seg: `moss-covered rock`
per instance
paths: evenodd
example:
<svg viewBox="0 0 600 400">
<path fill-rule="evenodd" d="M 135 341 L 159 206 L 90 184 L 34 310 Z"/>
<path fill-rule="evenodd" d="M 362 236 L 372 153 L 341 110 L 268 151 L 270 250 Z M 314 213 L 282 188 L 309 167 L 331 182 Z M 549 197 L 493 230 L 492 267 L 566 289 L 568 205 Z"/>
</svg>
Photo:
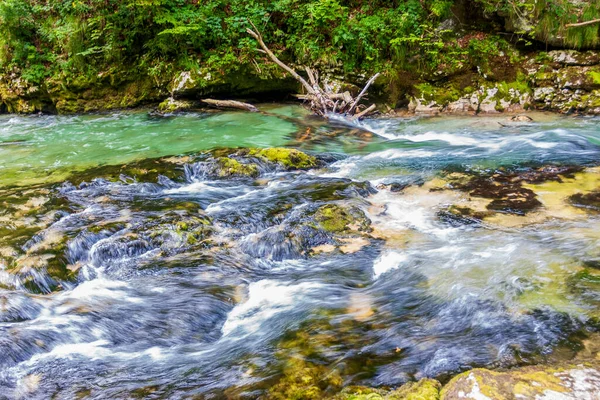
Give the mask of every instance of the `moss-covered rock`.
<svg viewBox="0 0 600 400">
<path fill-rule="evenodd" d="M 518 79 L 514 81 L 501 81 L 497 82 L 484 80 L 473 81 L 474 86 L 461 87 L 457 84 L 449 83 L 442 85 L 435 85 L 427 83 L 415 86 L 416 94 L 408 108 L 417 113 L 455 112 L 460 113 L 466 112 L 489 113 L 508 111 L 513 112 L 521 111 L 529 107 L 532 91 L 524 76 L 519 75 Z"/>
<path fill-rule="evenodd" d="M 211 152 L 212 157 L 209 158 L 204 162 L 206 171 L 209 175 L 222 178 L 231 177 L 257 177 L 260 173 L 271 171 L 274 169 L 297 170 L 313 168 L 318 165 L 317 159 L 314 157 L 295 149 L 279 148 L 268 148 L 264 149 L 250 148 L 237 149 L 233 148 L 222 148 Z"/>
<path fill-rule="evenodd" d="M 178 112 L 188 111 L 197 108 L 198 104 L 195 103 L 195 102 L 183 100 L 177 100 L 171 97 L 169 97 L 160 103 L 157 107 L 157 111 L 162 114 L 170 114 Z"/>
<path fill-rule="evenodd" d="M 317 162 L 316 158 L 296 149 L 280 148 L 268 148 L 266 149 L 249 149 L 246 151 L 241 151 L 237 153 L 240 155 L 245 155 L 258 158 L 268 162 L 274 163 L 280 165 L 289 170 L 296 169 L 308 169 L 317 166 Z"/>
<path fill-rule="evenodd" d="M 216 159 L 216 174 L 220 177 L 231 177 L 235 176 L 250 177 L 255 177 L 259 174 L 258 168 L 256 164 L 245 164 L 241 163 L 235 159 L 227 157 L 220 157 Z"/>
<path fill-rule="evenodd" d="M 415 382 L 410 382 L 395 390 L 391 390 L 363 387 L 350 387 L 346 388 L 339 394 L 331 398 L 331 400 L 438 400 L 441 387 L 441 383 L 435 380 L 425 378 Z"/>
<path fill-rule="evenodd" d="M 157 182 L 159 176 L 164 176 L 173 180 L 179 180 L 183 175 L 183 164 L 194 161 L 194 158 L 190 156 L 174 157 L 150 158 L 119 165 L 106 165 L 89 168 L 83 171 L 76 171 L 69 176 L 67 180 L 75 185 L 78 185 L 84 182 L 90 182 L 97 178 L 102 178 L 114 182 L 120 181 L 124 179 L 132 179 L 138 182 Z"/>
<path fill-rule="evenodd" d="M 600 371 L 598 362 L 584 365 L 542 366 L 525 367 L 505 372 L 498 372 L 485 369 L 475 369 L 461 374 L 453 378 L 441 391 L 441 400 L 453 400 L 463 398 L 469 398 L 483 400 L 544 399 L 592 399 L 600 397 Z"/>
<path fill-rule="evenodd" d="M 564 51 L 554 51 L 547 53 L 545 57 L 534 57 L 527 61 L 526 67 L 529 72 L 530 81 L 534 88 L 532 103 L 535 108 L 565 113 L 575 113 L 596 115 L 600 113 L 600 57 L 597 52 L 579 52 L 572 50 Z"/>
<path fill-rule="evenodd" d="M 334 204 L 329 204 L 319 207 L 314 215 L 315 221 L 319 224 L 321 228 L 328 232 L 336 234 L 340 234 L 356 232 L 367 232 L 370 228 L 370 221 L 362 211 L 355 207 L 347 207 Z"/>
</svg>

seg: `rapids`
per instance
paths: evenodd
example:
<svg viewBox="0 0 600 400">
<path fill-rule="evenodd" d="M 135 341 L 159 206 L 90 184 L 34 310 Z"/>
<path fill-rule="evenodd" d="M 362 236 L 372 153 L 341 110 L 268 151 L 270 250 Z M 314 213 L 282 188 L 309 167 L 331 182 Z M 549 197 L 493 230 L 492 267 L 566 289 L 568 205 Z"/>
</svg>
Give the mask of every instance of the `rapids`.
<svg viewBox="0 0 600 400">
<path fill-rule="evenodd" d="M 330 396 L 346 385 L 395 386 L 426 376 L 444 380 L 461 371 L 480 366 L 495 368 L 574 358 L 586 339 L 600 328 L 600 212 L 568 203 L 567 196 L 600 189 L 600 119 L 533 114 L 533 123 L 511 123 L 504 117 L 381 118 L 352 126 L 313 119 L 296 106 L 268 105 L 264 114 L 235 112 L 157 117 L 141 111 L 89 116 L 0 116 L 0 304 L 0 398 L 57 399 L 90 398 L 290 398 L 290 388 L 310 382 L 315 398 Z M 485 200 L 458 188 L 449 177 L 531 171 L 545 165 L 577 167 L 576 173 L 545 182 L 527 181 L 522 187 L 535 193 L 542 205 L 531 211 L 491 210 Z M 214 174 L 212 156 L 231 147 L 290 147 L 315 156 L 319 165 L 305 171 L 257 160 L 257 176 L 226 176 Z M 339 230 L 328 214 L 340 206 L 349 222 Z M 458 205 L 478 210 L 484 217 L 458 216 L 448 211 Z"/>
</svg>

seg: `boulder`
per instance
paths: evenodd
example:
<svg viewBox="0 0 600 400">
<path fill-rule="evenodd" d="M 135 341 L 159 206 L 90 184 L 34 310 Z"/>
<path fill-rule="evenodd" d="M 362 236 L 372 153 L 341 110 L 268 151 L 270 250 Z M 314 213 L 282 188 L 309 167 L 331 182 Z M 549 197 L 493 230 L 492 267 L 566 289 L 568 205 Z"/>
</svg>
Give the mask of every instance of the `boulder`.
<svg viewBox="0 0 600 400">
<path fill-rule="evenodd" d="M 520 368 L 503 372 L 498 372 L 485 369 L 475 369 L 461 374 L 453 378 L 441 391 L 441 400 L 470 399 L 487 400 L 545 399 L 578 400 L 591 400 L 600 398 L 600 372 L 598 363 L 590 364 L 555 366 L 536 366 Z"/>
</svg>

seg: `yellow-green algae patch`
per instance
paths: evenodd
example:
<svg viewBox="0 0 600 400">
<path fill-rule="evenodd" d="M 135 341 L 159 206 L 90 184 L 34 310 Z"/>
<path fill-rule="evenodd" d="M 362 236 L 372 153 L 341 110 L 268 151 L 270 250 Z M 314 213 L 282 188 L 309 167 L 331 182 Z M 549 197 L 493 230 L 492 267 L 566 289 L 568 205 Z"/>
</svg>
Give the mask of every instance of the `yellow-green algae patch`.
<svg viewBox="0 0 600 400">
<path fill-rule="evenodd" d="M 439 400 L 441 384 L 436 380 L 424 378 L 417 382 L 410 382 L 395 390 L 378 389 L 362 387 L 350 387 L 345 389 L 339 394 L 331 398 L 331 400 Z"/>
<path fill-rule="evenodd" d="M 572 266 L 565 266 L 557 263 L 549 264 L 549 270 L 542 275 L 531 278 L 531 287 L 526 290 L 518 296 L 518 302 L 528 309 L 533 309 L 541 307 L 550 307 L 556 311 L 580 314 L 585 313 L 585 309 L 577 305 L 573 300 L 568 284 L 569 280 L 579 268 Z"/>
<path fill-rule="evenodd" d="M 599 398 L 600 394 L 600 372 L 596 360 L 590 363 L 575 365 L 545 366 L 543 365 L 519 368 L 503 372 L 492 371 L 485 369 L 474 369 L 456 376 L 441 390 L 441 400 L 453 400 L 461 398 L 469 398 L 483 400 L 503 400 L 545 398 L 550 399 L 554 398 L 559 399 Z"/>
<path fill-rule="evenodd" d="M 369 230 L 370 221 L 360 209 L 342 206 L 335 204 L 328 204 L 320 207 L 315 214 L 315 219 L 323 229 L 331 233 L 349 233 Z"/>
<path fill-rule="evenodd" d="M 236 160 L 232 158 L 226 157 L 220 157 L 217 159 L 218 169 L 218 174 L 220 177 L 239 176 L 243 176 L 254 177 L 258 175 L 258 167 L 254 164 L 243 164 Z"/>
<path fill-rule="evenodd" d="M 248 149 L 247 155 L 259 158 L 270 162 L 279 164 L 289 169 L 307 169 L 317 166 L 317 162 L 316 158 L 296 149 L 280 148 L 269 148 L 265 149 Z"/>
<path fill-rule="evenodd" d="M 549 216 L 557 218 L 570 219 L 581 217 L 586 215 L 586 210 L 572 206 L 568 202 L 568 198 L 573 195 L 580 193 L 588 193 L 600 188 L 600 168 L 596 167 L 587 169 L 581 172 L 574 174 L 573 178 L 562 177 L 562 182 L 558 181 L 548 181 L 537 184 L 523 184 L 523 186 L 532 190 L 536 193 L 544 208 L 543 213 Z"/>
</svg>

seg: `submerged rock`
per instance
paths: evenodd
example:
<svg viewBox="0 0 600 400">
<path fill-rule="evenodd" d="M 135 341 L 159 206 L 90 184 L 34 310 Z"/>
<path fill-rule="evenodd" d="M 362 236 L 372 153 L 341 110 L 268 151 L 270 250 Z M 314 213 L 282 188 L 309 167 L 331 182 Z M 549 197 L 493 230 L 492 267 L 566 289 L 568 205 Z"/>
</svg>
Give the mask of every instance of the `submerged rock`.
<svg viewBox="0 0 600 400">
<path fill-rule="evenodd" d="M 475 369 L 456 376 L 441 390 L 441 400 L 469 399 L 488 400 L 539 399 L 590 400 L 600 398 L 600 371 L 598 362 L 590 364 L 559 366 L 555 367 L 543 366 L 535 366 L 515 369 L 505 372 L 498 372 L 485 369 Z"/>
<path fill-rule="evenodd" d="M 441 388 L 441 384 L 436 380 L 424 378 L 416 382 L 410 382 L 395 390 L 390 390 L 361 387 L 350 387 L 345 389 L 339 394 L 330 399 L 333 400 L 439 400 L 439 392 Z"/>
<path fill-rule="evenodd" d="M 446 175 L 447 187 L 467 192 L 470 196 L 492 200 L 486 206 L 487 210 L 519 215 L 523 215 L 542 206 L 535 191 L 524 184 L 537 184 L 550 181 L 561 182 L 566 178 L 572 179 L 575 173 L 582 171 L 582 166 L 544 166 L 536 169 L 528 169 L 524 171 L 513 171 L 501 169 L 488 174 L 459 173 L 453 172 Z M 480 214 L 478 216 L 455 207 L 453 210 L 448 210 L 452 216 L 468 216 L 480 219 L 490 215 Z"/>
<path fill-rule="evenodd" d="M 569 202 L 574 206 L 586 208 L 598 211 L 600 211 L 600 189 L 584 194 L 582 193 L 577 193 L 569 197 Z"/>
<path fill-rule="evenodd" d="M 444 210 L 438 212 L 438 216 L 441 220 L 450 224 L 454 226 L 467 225 L 473 225 L 481 223 L 484 218 L 491 215 L 491 212 L 487 212 L 477 211 L 465 206 L 453 205 Z"/>
</svg>

